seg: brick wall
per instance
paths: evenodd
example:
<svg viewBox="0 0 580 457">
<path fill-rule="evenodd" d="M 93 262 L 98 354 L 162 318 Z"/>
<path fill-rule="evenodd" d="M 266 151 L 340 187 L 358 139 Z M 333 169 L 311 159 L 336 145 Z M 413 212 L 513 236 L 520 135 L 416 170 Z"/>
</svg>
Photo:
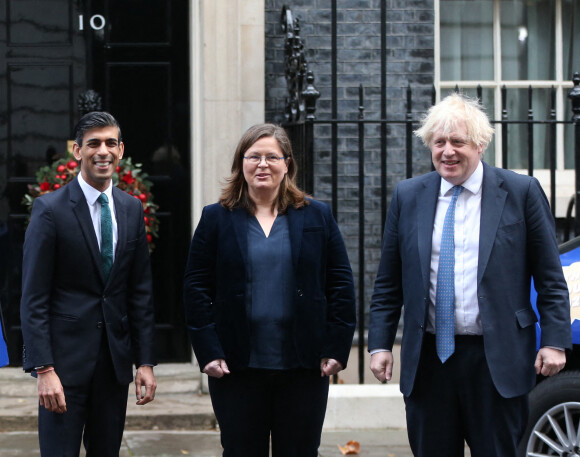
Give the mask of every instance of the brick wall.
<svg viewBox="0 0 580 457">
<path fill-rule="evenodd" d="M 385 0 L 387 8 L 387 120 L 404 120 L 406 111 L 406 88 L 410 85 L 412 89 L 414 118 L 418 119 L 421 113 L 430 106 L 434 66 L 433 62 L 434 24 L 433 0 Z M 366 119 L 380 119 L 381 99 L 381 0 L 337 0 L 337 43 L 338 55 L 337 72 L 338 118 L 344 120 L 357 120 L 359 115 L 359 84 L 363 86 Z M 286 94 L 286 84 L 284 74 L 284 36 L 280 23 L 282 7 L 286 4 L 300 21 L 309 69 L 314 72 L 316 88 L 320 91 L 316 114 L 318 120 L 331 119 L 331 0 L 266 0 L 266 117 L 269 122 L 283 123 Z M 358 289 L 359 262 L 358 139 L 356 125 L 344 125 L 338 129 L 338 206 L 337 219 L 347 245 Z M 374 124 L 365 127 L 365 236 L 364 297 L 365 307 L 369 304 L 379 259 L 382 234 L 380 199 L 380 128 Z M 315 129 L 314 197 L 330 203 L 330 181 L 331 127 L 321 124 Z M 387 187 L 389 199 L 394 186 L 405 174 L 405 127 L 401 125 L 389 125 L 387 131 Z M 415 139 L 413 153 L 413 174 L 418 175 L 430 170 L 429 152 Z"/>
</svg>

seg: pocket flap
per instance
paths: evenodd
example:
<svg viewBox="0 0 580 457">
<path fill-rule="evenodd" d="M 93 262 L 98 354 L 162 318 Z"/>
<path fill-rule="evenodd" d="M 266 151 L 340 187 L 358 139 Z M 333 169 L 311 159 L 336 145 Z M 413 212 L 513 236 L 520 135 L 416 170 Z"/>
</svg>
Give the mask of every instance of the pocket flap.
<svg viewBox="0 0 580 457">
<path fill-rule="evenodd" d="M 518 323 L 521 328 L 525 328 L 534 324 L 538 321 L 537 315 L 536 314 L 531 307 L 524 309 L 520 310 L 515 313 Z"/>
</svg>

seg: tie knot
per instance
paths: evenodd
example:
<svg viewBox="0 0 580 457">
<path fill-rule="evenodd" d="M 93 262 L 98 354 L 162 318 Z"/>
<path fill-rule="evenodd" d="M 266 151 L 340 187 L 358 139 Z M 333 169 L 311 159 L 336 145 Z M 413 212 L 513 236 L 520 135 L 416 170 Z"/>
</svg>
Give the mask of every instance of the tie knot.
<svg viewBox="0 0 580 457">
<path fill-rule="evenodd" d="M 457 185 L 453 187 L 453 197 L 457 197 L 463 191 L 464 187 L 459 185 Z M 104 195 L 103 193 L 102 195 Z"/>
<path fill-rule="evenodd" d="M 105 193 L 101 193 L 99 197 L 98 198 L 99 203 L 101 203 L 101 205 L 108 205 L 109 201 L 107 196 Z"/>
</svg>

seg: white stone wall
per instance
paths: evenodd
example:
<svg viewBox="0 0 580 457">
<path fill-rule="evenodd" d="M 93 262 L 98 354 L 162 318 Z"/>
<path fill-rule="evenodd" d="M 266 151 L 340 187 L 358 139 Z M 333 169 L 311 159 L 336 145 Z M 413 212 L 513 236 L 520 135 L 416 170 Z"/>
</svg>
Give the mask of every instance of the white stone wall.
<svg viewBox="0 0 580 457">
<path fill-rule="evenodd" d="M 194 229 L 204 206 L 217 200 L 224 178 L 229 176 L 234 149 L 242 133 L 250 126 L 264 121 L 265 88 L 264 0 L 192 0 L 190 25 L 191 43 L 190 59 L 191 71 L 192 140 L 192 209 Z"/>
</svg>

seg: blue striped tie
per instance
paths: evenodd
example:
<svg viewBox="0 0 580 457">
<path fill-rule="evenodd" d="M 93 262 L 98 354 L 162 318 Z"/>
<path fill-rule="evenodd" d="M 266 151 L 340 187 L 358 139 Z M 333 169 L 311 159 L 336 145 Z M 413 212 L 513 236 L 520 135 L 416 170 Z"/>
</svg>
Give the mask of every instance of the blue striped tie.
<svg viewBox="0 0 580 457">
<path fill-rule="evenodd" d="M 463 186 L 454 186 L 452 199 L 446 213 L 442 232 L 438 271 L 437 276 L 436 299 L 436 344 L 437 354 L 443 363 L 452 355 L 455 349 L 455 336 L 454 271 L 455 264 L 454 241 L 455 207 L 458 198 L 463 189 Z"/>
<path fill-rule="evenodd" d="M 112 221 L 108 198 L 103 192 L 98 199 L 101 205 L 101 254 L 102 264 L 105 281 L 108 279 L 113 263 L 113 238 Z"/>
</svg>

